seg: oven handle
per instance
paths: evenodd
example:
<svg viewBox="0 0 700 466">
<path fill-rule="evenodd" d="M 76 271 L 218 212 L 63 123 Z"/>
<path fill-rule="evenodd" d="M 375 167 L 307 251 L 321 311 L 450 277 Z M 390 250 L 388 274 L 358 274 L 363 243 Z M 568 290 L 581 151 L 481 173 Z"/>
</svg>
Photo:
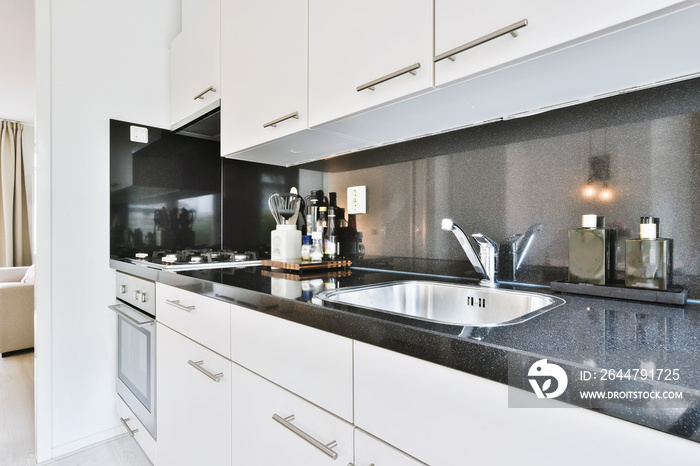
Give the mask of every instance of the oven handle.
<svg viewBox="0 0 700 466">
<path fill-rule="evenodd" d="M 124 304 L 116 304 L 114 305 L 109 305 L 108 308 L 127 319 L 138 326 L 143 326 L 155 322 L 155 319 L 131 308 L 131 307 Z"/>
</svg>

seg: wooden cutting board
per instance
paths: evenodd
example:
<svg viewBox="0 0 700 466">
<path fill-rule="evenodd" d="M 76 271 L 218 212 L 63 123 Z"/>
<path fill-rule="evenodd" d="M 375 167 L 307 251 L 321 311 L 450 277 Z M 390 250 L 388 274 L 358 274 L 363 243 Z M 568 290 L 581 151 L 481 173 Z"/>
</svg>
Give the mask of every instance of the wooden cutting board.
<svg viewBox="0 0 700 466">
<path fill-rule="evenodd" d="M 341 260 L 329 261 L 306 261 L 298 260 L 282 261 L 262 260 L 260 265 L 289 270 L 302 271 L 311 270 L 334 269 L 348 267 L 352 265 L 352 261 L 345 259 L 339 259 Z"/>
</svg>

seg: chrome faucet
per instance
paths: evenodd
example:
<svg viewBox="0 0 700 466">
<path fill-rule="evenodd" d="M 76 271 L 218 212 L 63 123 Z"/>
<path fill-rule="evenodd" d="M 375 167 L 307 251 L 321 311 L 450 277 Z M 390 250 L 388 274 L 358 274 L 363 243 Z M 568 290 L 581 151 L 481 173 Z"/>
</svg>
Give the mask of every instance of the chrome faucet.
<svg viewBox="0 0 700 466">
<path fill-rule="evenodd" d="M 542 224 L 532 225 L 525 234 L 515 234 L 507 238 L 501 243 L 499 252 L 499 245 L 485 235 L 478 233 L 468 236 L 464 232 L 452 219 L 442 219 L 442 229 L 446 231 L 452 231 L 462 247 L 475 270 L 481 278 L 480 284 L 484 286 L 497 286 L 497 275 L 501 280 L 514 281 L 516 272 L 522 264 L 536 232 L 542 229 Z"/>
<path fill-rule="evenodd" d="M 534 224 L 523 234 L 515 234 L 510 236 L 501 242 L 500 247 L 501 255 L 501 259 L 499 271 L 499 276 L 501 280 L 512 281 L 516 280 L 516 272 L 520 267 L 526 255 L 536 233 L 543 228 L 543 224 Z"/>
<path fill-rule="evenodd" d="M 498 265 L 498 244 L 484 235 L 479 233 L 474 234 L 468 237 L 460 227 L 450 219 L 442 219 L 442 229 L 446 231 L 452 231 L 462 247 L 475 270 L 481 278 L 480 284 L 484 286 L 495 286 L 497 282 L 496 277 Z"/>
</svg>

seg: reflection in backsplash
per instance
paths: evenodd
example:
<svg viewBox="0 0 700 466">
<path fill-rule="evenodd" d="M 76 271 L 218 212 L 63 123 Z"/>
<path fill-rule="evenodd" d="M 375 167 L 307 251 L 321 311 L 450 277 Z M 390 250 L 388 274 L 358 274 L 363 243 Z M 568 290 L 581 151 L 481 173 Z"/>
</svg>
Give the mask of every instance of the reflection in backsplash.
<svg viewBox="0 0 700 466">
<path fill-rule="evenodd" d="M 700 200 L 700 83 L 698 79 L 587 103 L 526 118 L 470 128 L 309 164 L 303 168 L 325 171 L 327 189 L 338 193 L 338 205 L 345 206 L 347 186 L 368 185 L 368 215 L 358 215 L 358 229 L 363 231 L 367 255 L 441 259 L 466 258 L 454 236 L 439 229 L 441 218 L 451 217 L 469 233 L 480 232 L 500 243 L 506 236 L 524 232 L 535 222 L 544 226 L 534 239 L 524 265 L 561 268 L 561 279 L 565 279 L 568 260 L 567 229 L 580 227 L 581 215 L 592 213 L 606 216 L 607 224 L 618 229 L 618 271 L 624 271 L 624 239 L 637 236 L 640 215 L 659 217 L 663 226 L 662 236 L 674 239 L 674 265 L 677 282 L 687 287 L 700 276 L 700 249 L 696 239 Z"/>
</svg>

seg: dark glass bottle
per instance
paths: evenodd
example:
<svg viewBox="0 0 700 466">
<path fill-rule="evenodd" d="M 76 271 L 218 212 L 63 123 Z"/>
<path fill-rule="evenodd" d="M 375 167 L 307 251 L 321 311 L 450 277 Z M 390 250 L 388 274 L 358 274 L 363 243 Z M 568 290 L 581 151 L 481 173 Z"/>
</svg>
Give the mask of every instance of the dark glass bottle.
<svg viewBox="0 0 700 466">
<path fill-rule="evenodd" d="M 307 234 L 310 235 L 315 231 L 324 231 L 319 229 L 319 225 L 323 226 L 325 221 L 325 217 L 327 206 L 326 200 L 322 190 L 313 190 L 308 198 L 308 203 L 306 207 L 306 222 Z M 322 216 L 322 220 L 320 223 L 319 220 Z"/>
</svg>

